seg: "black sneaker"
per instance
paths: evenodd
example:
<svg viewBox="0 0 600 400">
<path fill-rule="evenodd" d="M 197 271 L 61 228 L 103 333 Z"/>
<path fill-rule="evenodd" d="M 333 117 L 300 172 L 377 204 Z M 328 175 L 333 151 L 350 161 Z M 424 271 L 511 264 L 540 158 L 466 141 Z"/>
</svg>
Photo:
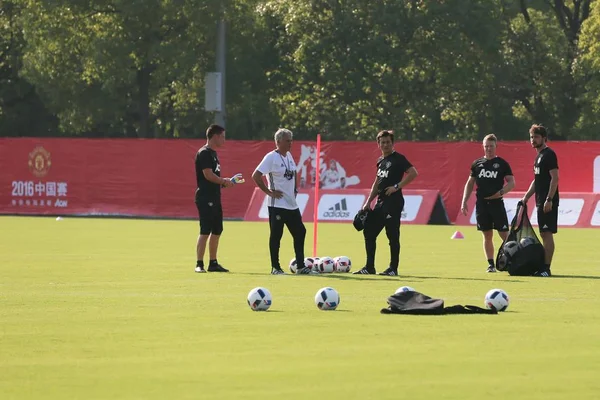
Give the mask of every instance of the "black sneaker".
<svg viewBox="0 0 600 400">
<path fill-rule="evenodd" d="M 229 270 L 224 268 L 224 267 L 217 263 L 215 263 L 209 265 L 207 271 L 210 272 L 229 272 Z"/>
<path fill-rule="evenodd" d="M 394 269 L 390 267 L 383 271 L 384 272 L 379 273 L 379 275 L 392 276 L 398 276 L 398 273 L 397 269 Z"/>
<path fill-rule="evenodd" d="M 297 275 L 308 274 L 314 273 L 313 272 L 311 267 L 303 267 L 305 268 L 298 269 L 296 272 Z"/>
<path fill-rule="evenodd" d="M 496 268 L 492 265 L 489 265 L 487 269 L 488 274 L 489 273 L 493 273 L 497 272 Z"/>
<path fill-rule="evenodd" d="M 195 272 L 198 273 L 206 273 L 206 271 L 203 266 L 198 266 L 198 264 L 195 268 Z"/>
<path fill-rule="evenodd" d="M 271 273 L 273 275 L 281 275 L 286 274 L 282 269 L 278 268 L 272 268 Z"/>
<path fill-rule="evenodd" d="M 374 267 L 370 268 L 365 266 L 361 269 L 354 272 L 352 273 L 355 274 L 366 274 L 375 275 L 376 273 L 376 271 Z"/>
<path fill-rule="evenodd" d="M 536 274 L 535 272 L 533 276 L 542 277 L 551 277 L 552 275 L 550 270 L 548 269 L 549 270 L 537 271 Z"/>
</svg>

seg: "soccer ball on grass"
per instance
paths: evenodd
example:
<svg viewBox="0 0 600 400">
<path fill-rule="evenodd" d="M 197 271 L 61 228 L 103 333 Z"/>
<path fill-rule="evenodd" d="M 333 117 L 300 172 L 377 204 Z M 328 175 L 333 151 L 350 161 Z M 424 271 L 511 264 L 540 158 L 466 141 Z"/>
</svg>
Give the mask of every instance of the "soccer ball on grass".
<svg viewBox="0 0 600 400">
<path fill-rule="evenodd" d="M 253 311 L 267 311 L 270 307 L 272 303 L 272 297 L 270 293 L 266 288 L 260 287 L 256 287 L 249 292 L 247 299 L 248 304 Z"/>
<path fill-rule="evenodd" d="M 415 291 L 415 289 L 409 286 L 403 286 L 399 288 L 395 291 L 395 295 L 396 294 L 403 292 Z"/>
<path fill-rule="evenodd" d="M 334 260 L 330 257 L 320 257 L 318 261 L 316 262 L 315 263 L 316 268 L 319 273 L 331 273 L 335 271 L 335 265 Z"/>
<path fill-rule="evenodd" d="M 289 269 L 292 274 L 295 274 L 297 271 L 297 266 L 296 259 L 294 258 L 290 261 L 289 265 Z M 308 257 L 304 259 L 304 263 L 305 267 L 309 267 L 313 270 L 313 264 L 314 262 L 312 258 Z"/>
<path fill-rule="evenodd" d="M 351 268 L 351 261 L 348 257 L 344 256 L 339 256 L 334 258 L 334 262 L 335 270 L 336 272 L 345 273 L 350 272 Z"/>
<path fill-rule="evenodd" d="M 318 290 L 315 296 L 315 303 L 320 310 L 335 310 L 338 306 L 340 302 L 340 297 L 338 292 L 334 289 L 330 287 L 325 287 Z"/>
<path fill-rule="evenodd" d="M 494 309 L 500 312 L 505 311 L 509 304 L 509 296 L 504 290 L 500 289 L 492 289 L 486 293 L 484 303 L 487 309 Z"/>
</svg>

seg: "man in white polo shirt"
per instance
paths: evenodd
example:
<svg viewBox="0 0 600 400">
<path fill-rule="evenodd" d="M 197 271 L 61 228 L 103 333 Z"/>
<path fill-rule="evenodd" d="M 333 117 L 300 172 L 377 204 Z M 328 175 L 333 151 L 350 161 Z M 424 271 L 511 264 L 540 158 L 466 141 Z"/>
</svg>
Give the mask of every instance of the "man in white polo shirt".
<svg viewBox="0 0 600 400">
<path fill-rule="evenodd" d="M 274 135 L 276 149 L 266 154 L 254 172 L 252 177 L 258 187 L 269 197 L 268 203 L 270 234 L 269 244 L 271 263 L 271 274 L 275 275 L 284 274 L 279 261 L 279 250 L 285 224 L 292 235 L 296 260 L 298 267 L 297 274 L 308 274 L 312 270 L 308 267 L 300 268 L 304 265 L 304 246 L 306 231 L 296 199 L 297 190 L 296 165 L 290 152 L 294 136 L 290 130 L 281 128 Z M 263 175 L 267 178 L 268 186 L 264 182 Z"/>
</svg>

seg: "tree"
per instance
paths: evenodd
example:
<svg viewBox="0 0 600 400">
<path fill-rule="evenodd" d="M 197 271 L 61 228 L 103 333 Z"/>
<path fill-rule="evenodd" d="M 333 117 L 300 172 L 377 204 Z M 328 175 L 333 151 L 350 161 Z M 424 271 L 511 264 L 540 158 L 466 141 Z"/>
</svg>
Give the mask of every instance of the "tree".
<svg viewBox="0 0 600 400">
<path fill-rule="evenodd" d="M 275 48 L 276 43 L 268 27 L 273 21 L 263 19 L 258 11 L 261 7 L 264 0 L 236 0 L 229 2 L 225 11 L 225 19 L 227 23 L 227 70 L 226 74 L 227 124 L 228 137 L 240 139 L 272 138 L 273 134 L 280 125 L 280 121 L 275 108 L 270 100 L 270 88 L 272 84 L 268 71 L 275 69 L 280 65 L 279 55 Z"/>
<path fill-rule="evenodd" d="M 206 120 L 206 115 L 198 112 L 204 76 L 214 41 L 214 24 L 221 3 L 217 0 L 195 0 L 164 1 L 154 0 L 108 0 L 102 1 L 68 0 L 45 1 L 31 0 L 28 11 L 24 74 L 38 89 L 48 104 L 58 115 L 62 131 L 82 134 L 93 133 L 143 137 L 188 136 L 183 131 L 199 128 L 197 122 Z"/>
<path fill-rule="evenodd" d="M 399 137 L 410 140 L 467 139 L 477 138 L 507 121 L 511 123 L 509 102 L 498 98 L 494 90 L 498 74 L 496 66 L 501 65 L 499 37 L 503 27 L 498 17 L 499 13 L 494 1 L 471 1 L 467 7 L 463 1 L 425 2 L 380 1 L 367 5 L 362 1 L 303 1 L 274 0 L 267 3 L 266 13 L 280 20 L 280 24 L 273 30 L 283 62 L 282 68 L 269 72 L 274 82 L 273 98 L 283 120 L 291 125 L 300 127 L 302 133 L 308 135 L 320 130 L 330 138 L 371 138 L 375 130 L 386 127 L 398 129 Z"/>
<path fill-rule="evenodd" d="M 579 90 L 573 71 L 577 55 L 578 41 L 582 25 L 589 15 L 591 0 L 573 0 L 570 7 L 562 0 L 544 0 L 541 10 L 531 9 L 523 0 L 519 0 L 520 15 L 511 20 L 506 40 L 505 55 L 507 66 L 515 72 L 507 85 L 516 102 L 515 112 L 520 118 L 543 123 L 553 129 L 554 139 L 568 139 L 579 117 L 580 108 L 578 104 Z"/>
<path fill-rule="evenodd" d="M 478 140 L 492 131 L 504 139 L 521 139 L 532 122 L 541 122 L 551 128 L 553 139 L 588 137 L 597 127 L 599 77 L 596 47 L 598 11 L 591 0 L 439 0 L 433 1 L 355 0 L 0 0 L 0 129 L 17 134 L 34 131 L 49 134 L 57 122 L 60 135 L 148 137 L 200 137 L 213 116 L 203 111 L 205 73 L 214 70 L 217 20 L 227 20 L 227 129 L 234 138 L 269 138 L 279 125 L 293 129 L 297 139 L 313 138 L 318 131 L 327 139 L 371 139 L 378 129 L 394 129 L 401 140 Z"/>
<path fill-rule="evenodd" d="M 55 127 L 56 120 L 50 115 L 37 95 L 33 86 L 19 76 L 19 72 L 22 62 L 22 51 L 25 43 L 21 31 L 20 19 L 26 8 L 24 1 L 10 0 L 0 0 L 0 136 L 15 136 L 44 135 L 50 133 Z"/>
<path fill-rule="evenodd" d="M 574 68 L 578 85 L 581 89 L 579 99 L 579 103 L 581 110 L 576 126 L 577 136 L 582 139 L 598 139 L 598 133 L 600 129 L 600 120 L 597 115 L 600 115 L 600 43 L 597 38 L 600 37 L 600 4 L 596 2 L 591 8 L 589 16 L 582 28 L 578 45 L 579 45 L 580 57 L 576 61 Z"/>
</svg>

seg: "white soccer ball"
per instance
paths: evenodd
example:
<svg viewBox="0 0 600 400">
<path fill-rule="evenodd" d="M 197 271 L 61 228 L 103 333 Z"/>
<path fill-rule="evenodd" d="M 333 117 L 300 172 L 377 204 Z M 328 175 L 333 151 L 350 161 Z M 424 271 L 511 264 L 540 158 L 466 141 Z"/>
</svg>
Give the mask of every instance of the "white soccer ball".
<svg viewBox="0 0 600 400">
<path fill-rule="evenodd" d="M 317 266 L 317 269 L 319 273 L 330 273 L 334 272 L 335 268 L 335 264 L 333 259 L 330 257 L 321 257 L 315 265 Z"/>
<path fill-rule="evenodd" d="M 315 296 L 315 303 L 320 310 L 335 310 L 338 306 L 340 302 L 340 297 L 338 292 L 334 289 L 330 287 L 326 287 L 319 289 Z"/>
<path fill-rule="evenodd" d="M 403 286 L 399 288 L 395 291 L 395 294 L 403 292 L 409 292 L 415 291 L 415 289 L 409 286 Z"/>
<path fill-rule="evenodd" d="M 311 273 L 316 274 L 320 273 L 319 272 L 318 263 L 319 265 L 320 258 L 318 257 L 312 257 L 313 263 Z"/>
<path fill-rule="evenodd" d="M 494 309 L 500 312 L 504 311 L 508 308 L 509 302 L 509 296 L 504 290 L 500 289 L 492 289 L 486 293 L 484 303 L 487 309 Z"/>
<path fill-rule="evenodd" d="M 334 258 L 334 264 L 336 273 L 337 272 L 345 273 L 350 272 L 351 268 L 351 261 L 348 257 L 344 256 L 339 256 Z"/>
<path fill-rule="evenodd" d="M 520 240 L 519 244 L 521 248 L 523 248 L 536 243 L 536 240 L 532 237 L 524 237 Z"/>
<path fill-rule="evenodd" d="M 517 252 L 519 244 L 515 241 L 508 241 L 503 245 L 504 252 L 507 256 L 509 258 L 511 257 Z"/>
<path fill-rule="evenodd" d="M 267 311 L 270 307 L 272 303 L 272 297 L 270 293 L 266 288 L 260 287 L 256 287 L 249 292 L 247 299 L 248 304 L 253 311 Z"/>
<path fill-rule="evenodd" d="M 297 271 L 297 263 L 295 257 L 291 259 L 289 265 L 289 269 L 292 274 L 295 274 Z"/>
<path fill-rule="evenodd" d="M 311 269 L 312 270 L 314 266 L 314 262 L 313 258 L 309 257 L 306 257 L 304 260 L 305 265 L 306 267 L 310 267 Z"/>
<path fill-rule="evenodd" d="M 297 265 L 296 260 L 294 257 L 291 261 L 290 259 L 289 268 L 290 272 L 294 275 L 297 271 Z M 305 267 L 310 267 L 312 270 L 313 266 L 313 259 L 308 257 L 304 259 L 304 263 Z"/>
</svg>

